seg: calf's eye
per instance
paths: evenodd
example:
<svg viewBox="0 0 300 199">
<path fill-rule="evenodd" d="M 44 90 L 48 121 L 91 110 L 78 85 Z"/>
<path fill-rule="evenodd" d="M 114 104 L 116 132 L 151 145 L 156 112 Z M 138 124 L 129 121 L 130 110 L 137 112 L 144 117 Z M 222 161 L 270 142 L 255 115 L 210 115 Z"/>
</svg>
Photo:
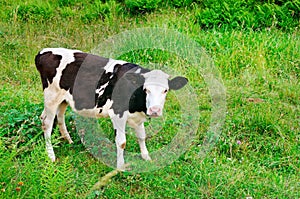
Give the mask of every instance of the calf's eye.
<svg viewBox="0 0 300 199">
<path fill-rule="evenodd" d="M 144 91 L 145 93 L 149 94 L 150 92 L 151 91 L 145 88 Z"/>
<path fill-rule="evenodd" d="M 168 91 L 168 89 L 165 89 L 163 92 L 163 94 L 166 94 Z"/>
</svg>

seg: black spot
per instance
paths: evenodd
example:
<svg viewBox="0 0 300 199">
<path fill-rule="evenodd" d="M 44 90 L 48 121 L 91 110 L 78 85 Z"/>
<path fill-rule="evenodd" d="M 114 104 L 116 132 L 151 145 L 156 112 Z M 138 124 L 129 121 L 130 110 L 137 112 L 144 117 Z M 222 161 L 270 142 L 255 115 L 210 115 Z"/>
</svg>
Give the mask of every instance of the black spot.
<svg viewBox="0 0 300 199">
<path fill-rule="evenodd" d="M 141 86 L 134 92 L 130 99 L 129 106 L 129 112 L 131 113 L 138 112 L 142 112 L 146 113 L 147 108 L 146 107 L 146 94 L 143 90 L 143 87 Z"/>
<path fill-rule="evenodd" d="M 35 63 L 36 67 L 40 74 L 42 82 L 43 88 L 43 90 L 48 87 L 48 82 L 51 84 L 53 82 L 53 78 L 54 78 L 56 74 L 56 70 L 58 67 L 63 56 L 54 54 L 50 51 L 46 52 L 45 52 L 42 54 L 39 53 L 35 58 Z"/>
<path fill-rule="evenodd" d="M 134 66 L 137 68 L 134 70 L 130 70 L 126 72 L 122 73 L 123 76 L 119 78 L 114 87 L 112 97 L 113 103 L 112 107 L 115 113 L 116 114 L 120 114 L 120 117 L 122 117 L 124 112 L 128 110 L 132 113 L 137 112 L 142 112 L 142 111 L 146 112 L 146 95 L 143 91 L 143 85 L 145 80 L 143 76 L 139 73 L 133 73 L 138 69 L 142 69 L 140 70 L 147 71 L 136 65 Z"/>
<path fill-rule="evenodd" d="M 108 84 L 104 89 L 104 91 L 100 96 L 99 93 L 96 93 L 95 96 L 95 100 L 97 107 L 103 107 L 109 98 L 110 100 L 113 90 L 115 84 L 117 80 L 117 78 L 114 74 L 112 78 L 110 78 L 112 74 L 111 72 L 105 73 L 104 71 L 103 73 L 99 82 L 98 81 L 97 89 L 98 89 L 105 84 L 108 83 Z"/>
<path fill-rule="evenodd" d="M 75 102 L 75 108 L 78 110 L 86 109 L 90 109 L 94 108 L 96 104 L 95 99 L 95 93 L 99 79 L 101 79 L 102 75 L 105 70 L 104 69 L 109 60 L 105 58 L 99 56 L 88 54 L 84 60 L 85 61 L 81 64 L 80 69 L 76 77 L 76 81 L 74 83 L 73 94 L 73 98 Z"/>
<path fill-rule="evenodd" d="M 114 72 L 117 76 L 119 80 L 122 76 L 123 77 L 124 74 L 129 72 L 134 73 L 137 69 L 141 68 L 141 67 L 135 64 L 131 63 L 126 63 L 123 65 L 117 64 L 114 69 Z"/>
<path fill-rule="evenodd" d="M 97 92 L 95 96 L 97 107 L 103 107 L 108 99 L 113 100 L 112 108 L 116 114 L 120 114 L 120 117 L 122 117 L 123 113 L 130 108 L 129 103 L 130 97 L 139 86 L 137 81 L 140 81 L 139 84 L 142 85 L 145 79 L 139 74 L 134 73 L 138 68 L 144 71 L 148 71 L 135 64 L 127 63 L 122 65 L 118 64 L 114 65 L 113 73 L 110 72 L 106 73 L 104 71 L 98 83 L 97 88 L 98 90 L 102 86 L 108 83 L 108 85 L 104 88 L 104 92 L 100 96 Z"/>
<path fill-rule="evenodd" d="M 68 64 L 62 72 L 62 75 L 59 83 L 60 87 L 66 90 L 70 90 L 69 91 L 72 95 L 73 91 L 73 86 L 78 72 L 87 55 L 86 53 L 74 53 L 74 57 L 75 59 L 73 63 Z"/>
</svg>

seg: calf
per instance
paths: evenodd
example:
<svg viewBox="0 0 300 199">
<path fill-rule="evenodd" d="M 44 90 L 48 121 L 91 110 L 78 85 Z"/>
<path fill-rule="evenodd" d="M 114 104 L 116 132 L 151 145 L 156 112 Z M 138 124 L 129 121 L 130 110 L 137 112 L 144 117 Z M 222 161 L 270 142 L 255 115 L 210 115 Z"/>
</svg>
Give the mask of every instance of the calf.
<svg viewBox="0 0 300 199">
<path fill-rule="evenodd" d="M 151 117 L 157 117 L 162 115 L 167 92 L 171 89 L 176 90 L 182 88 L 188 82 L 186 78 L 182 77 L 176 77 L 170 81 L 168 78 L 170 76 L 160 70 L 148 70 L 137 65 L 123 61 L 110 59 L 82 52 L 78 50 L 73 50 L 62 48 L 45 48 L 36 55 L 35 59 L 35 63 L 41 77 L 44 94 L 44 109 L 41 116 L 43 130 L 46 143 L 46 148 L 49 158 L 55 162 L 55 156 L 51 142 L 51 134 L 55 115 L 57 117 L 60 133 L 69 143 L 73 142 L 67 130 L 65 122 L 64 114 L 68 105 L 71 105 L 72 110 L 83 116 L 96 118 L 105 117 L 110 117 L 116 134 L 115 141 L 117 149 L 117 168 L 124 169 L 124 159 L 123 154 L 126 144 L 125 127 L 126 123 L 131 127 L 135 129 L 139 144 L 142 158 L 146 160 L 151 160 L 145 142 L 146 135 L 144 125 L 147 115 Z"/>
</svg>

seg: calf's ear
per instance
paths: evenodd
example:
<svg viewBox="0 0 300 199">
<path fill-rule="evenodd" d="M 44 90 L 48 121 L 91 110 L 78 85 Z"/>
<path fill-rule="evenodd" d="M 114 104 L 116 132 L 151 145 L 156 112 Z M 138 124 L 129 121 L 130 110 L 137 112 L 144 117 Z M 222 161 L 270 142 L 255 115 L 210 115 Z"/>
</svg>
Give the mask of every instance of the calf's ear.
<svg viewBox="0 0 300 199">
<path fill-rule="evenodd" d="M 178 90 L 185 86 L 188 82 L 188 79 L 184 77 L 178 76 L 176 77 L 171 80 L 170 79 L 168 83 L 169 85 L 169 89 L 174 90 Z"/>
</svg>

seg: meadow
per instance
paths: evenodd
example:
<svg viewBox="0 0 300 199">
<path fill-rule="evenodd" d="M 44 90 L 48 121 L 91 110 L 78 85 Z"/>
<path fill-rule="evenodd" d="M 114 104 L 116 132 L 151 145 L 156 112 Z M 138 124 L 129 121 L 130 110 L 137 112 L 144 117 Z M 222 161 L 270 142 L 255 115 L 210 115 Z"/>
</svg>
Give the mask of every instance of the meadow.
<svg viewBox="0 0 300 199">
<path fill-rule="evenodd" d="M 0 79 L 0 198 L 245 198 L 300 198 L 300 191 L 300 141 L 300 84 L 299 80 L 300 70 L 300 1 L 294 1 L 234 1 L 198 0 L 172 1 L 150 0 L 99 1 L 57 0 L 40 1 L 36 0 L 20 1 L 0 0 L 0 64 L 1 68 Z M 92 190 L 93 186 L 104 176 L 114 170 L 92 156 L 83 145 L 77 132 L 73 113 L 68 109 L 66 119 L 74 144 L 69 144 L 60 138 L 58 127 L 54 131 L 52 137 L 55 152 L 59 160 L 53 164 L 48 158 L 39 117 L 43 109 L 43 97 L 41 81 L 34 64 L 34 57 L 43 47 L 61 47 L 79 49 L 88 53 L 100 45 L 102 41 L 122 32 L 144 27 L 170 29 L 185 35 L 198 43 L 213 60 L 226 91 L 226 118 L 215 144 L 207 152 L 205 156 L 199 156 L 210 125 L 212 112 L 212 99 L 203 75 L 199 71 L 197 65 L 193 65 L 183 58 L 159 49 L 148 49 L 131 51 L 114 58 L 122 59 L 143 65 L 157 64 L 161 66 L 166 65 L 187 76 L 198 106 L 193 108 L 199 111 L 198 126 L 196 134 L 186 152 L 169 165 L 154 171 L 139 173 L 124 172 L 116 174 L 103 188 Z M 176 132 L 171 126 L 180 122 L 172 120 L 173 110 L 179 105 L 172 93 L 168 99 L 164 127 L 158 132 L 150 136 L 147 141 L 149 151 L 154 151 L 169 143 Z M 134 136 L 128 135 L 127 151 L 138 151 L 138 145 Z M 103 120 L 103 128 L 107 130 L 113 142 L 112 130 L 108 120 Z"/>
</svg>

